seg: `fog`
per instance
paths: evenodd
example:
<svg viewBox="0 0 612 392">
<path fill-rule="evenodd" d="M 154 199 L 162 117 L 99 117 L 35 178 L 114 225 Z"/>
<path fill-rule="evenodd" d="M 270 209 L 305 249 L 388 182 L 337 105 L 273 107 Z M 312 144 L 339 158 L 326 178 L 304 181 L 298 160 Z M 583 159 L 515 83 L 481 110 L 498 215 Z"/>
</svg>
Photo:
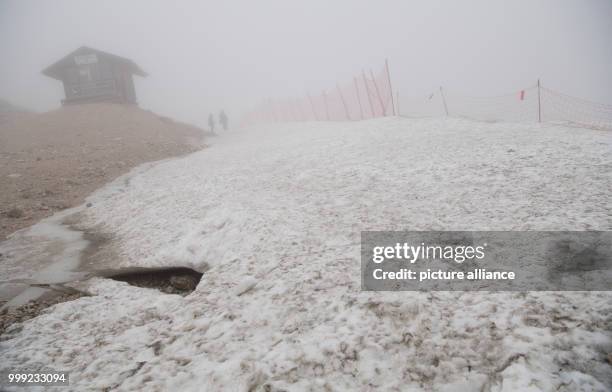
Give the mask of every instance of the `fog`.
<svg viewBox="0 0 612 392">
<path fill-rule="evenodd" d="M 364 68 L 379 68 L 388 57 L 394 89 L 406 97 L 424 95 L 441 85 L 447 89 L 475 96 L 513 92 L 534 84 L 538 78 L 548 87 L 595 101 L 612 103 L 612 4 L 610 0 L 474 1 L 412 1 L 310 0 L 306 1 L 266 0 L 256 1 L 93 1 L 71 0 L 37 1 L 0 1 L 0 52 L 2 56 L 0 79 L 0 97 L 37 111 L 45 111 L 58 107 L 63 96 L 62 84 L 41 74 L 41 70 L 80 46 L 85 45 L 132 59 L 150 75 L 146 78 L 135 77 L 138 98 L 142 107 L 185 121 L 203 125 L 209 113 L 224 108 L 234 120 L 262 99 L 272 97 L 301 96 L 307 92 L 316 92 L 352 78 Z"/>
</svg>

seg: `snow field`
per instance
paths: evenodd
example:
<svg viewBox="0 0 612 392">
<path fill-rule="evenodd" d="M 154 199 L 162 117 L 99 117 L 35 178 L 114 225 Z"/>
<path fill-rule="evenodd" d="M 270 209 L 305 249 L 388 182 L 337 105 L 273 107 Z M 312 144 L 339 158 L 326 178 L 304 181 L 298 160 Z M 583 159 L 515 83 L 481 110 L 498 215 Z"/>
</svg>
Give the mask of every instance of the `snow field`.
<svg viewBox="0 0 612 392">
<path fill-rule="evenodd" d="M 612 373 L 605 357 L 612 351 L 611 327 L 612 295 L 606 292 L 540 293 L 432 292 L 373 293 L 360 291 L 359 239 L 361 230 L 610 230 L 612 226 L 612 138 L 610 133 L 545 124 L 492 124 L 449 119 L 414 120 L 389 118 L 351 123 L 308 123 L 262 126 L 224 136 L 210 148 L 183 158 L 151 165 L 120 178 L 89 197 L 94 206 L 85 210 L 85 224 L 114 234 L 118 240 L 118 266 L 183 265 L 206 271 L 196 291 L 185 298 L 96 278 L 85 285 L 95 296 L 57 305 L 36 319 L 30 320 L 0 343 L 4 368 L 39 364 L 71 371 L 72 388 L 86 387 L 136 390 L 144 385 L 149 390 L 365 390 L 512 391 L 520 390 L 603 391 L 612 388 Z"/>
</svg>

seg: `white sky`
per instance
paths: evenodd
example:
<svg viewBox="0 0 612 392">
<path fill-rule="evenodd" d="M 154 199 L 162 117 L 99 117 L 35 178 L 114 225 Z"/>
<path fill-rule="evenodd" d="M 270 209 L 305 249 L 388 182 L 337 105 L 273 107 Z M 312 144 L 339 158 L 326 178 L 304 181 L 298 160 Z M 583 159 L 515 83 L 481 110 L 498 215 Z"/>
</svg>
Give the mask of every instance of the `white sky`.
<svg viewBox="0 0 612 392">
<path fill-rule="evenodd" d="M 225 108 L 234 119 L 244 110 L 269 97 L 301 96 L 308 91 L 315 93 L 350 79 L 363 68 L 379 67 L 389 58 L 394 87 L 404 97 L 425 95 L 441 85 L 450 90 L 472 96 L 514 92 L 534 84 L 539 76 L 545 86 L 588 99 L 612 104 L 612 0 L 468 0 L 464 1 L 350 0 L 260 0 L 176 1 L 0 0 L 0 97 L 36 110 L 48 110 L 58 107 L 63 91 L 59 82 L 41 75 L 41 70 L 83 44 L 131 58 L 151 75 L 144 79 L 136 78 L 137 94 L 142 107 L 186 121 L 204 125 L 209 112 Z"/>
</svg>

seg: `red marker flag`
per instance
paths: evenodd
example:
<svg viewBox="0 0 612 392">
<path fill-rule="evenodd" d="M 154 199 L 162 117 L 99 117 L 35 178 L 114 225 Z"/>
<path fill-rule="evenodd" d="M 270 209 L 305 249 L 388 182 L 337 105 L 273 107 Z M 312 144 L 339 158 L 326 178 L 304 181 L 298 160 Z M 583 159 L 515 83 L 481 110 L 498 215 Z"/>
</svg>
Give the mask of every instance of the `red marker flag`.
<svg viewBox="0 0 612 392">
<path fill-rule="evenodd" d="M 520 93 L 520 100 L 523 101 L 524 99 L 525 94 L 525 90 L 521 90 Z"/>
</svg>

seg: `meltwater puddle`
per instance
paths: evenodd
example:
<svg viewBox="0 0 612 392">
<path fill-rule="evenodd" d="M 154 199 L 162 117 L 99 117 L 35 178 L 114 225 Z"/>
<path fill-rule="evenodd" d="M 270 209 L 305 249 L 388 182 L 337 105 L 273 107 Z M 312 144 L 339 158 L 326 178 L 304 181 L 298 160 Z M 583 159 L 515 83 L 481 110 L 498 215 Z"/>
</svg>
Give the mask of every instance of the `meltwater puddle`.
<svg viewBox="0 0 612 392">
<path fill-rule="evenodd" d="M 87 273 L 76 271 L 80 263 L 81 254 L 89 244 L 83 233 L 72 228 L 64 223 L 66 218 L 81 211 L 84 207 L 80 206 L 62 211 L 41 221 L 29 228 L 16 232 L 0 245 L 0 300 L 5 302 L 2 309 L 18 307 L 59 289 L 53 287 L 63 283 L 82 279 Z"/>
<path fill-rule="evenodd" d="M 85 232 L 76 229 L 66 222 L 77 215 L 84 207 L 80 206 L 63 211 L 28 228 L 15 233 L 0 245 L 0 303 L 4 303 L 0 309 L 0 313 L 5 310 L 18 308 L 40 298 L 73 297 L 86 294 L 64 285 L 94 277 L 108 278 L 144 288 L 153 288 L 167 294 L 186 295 L 194 291 L 204 273 L 185 267 L 121 268 L 117 269 L 89 270 L 79 270 L 84 255 L 89 246 L 96 246 L 95 241 L 88 240 Z"/>
</svg>

